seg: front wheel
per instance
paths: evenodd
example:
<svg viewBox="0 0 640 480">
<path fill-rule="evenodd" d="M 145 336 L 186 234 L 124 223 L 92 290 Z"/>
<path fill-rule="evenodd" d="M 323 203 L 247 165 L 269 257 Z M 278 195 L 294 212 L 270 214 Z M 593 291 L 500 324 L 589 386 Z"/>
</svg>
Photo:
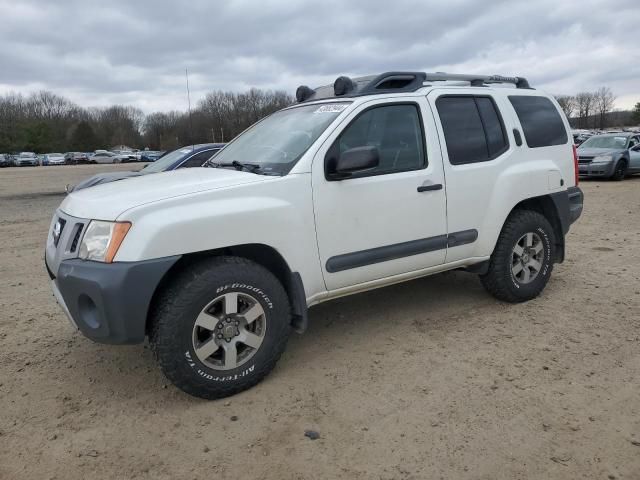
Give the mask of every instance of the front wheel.
<svg viewBox="0 0 640 480">
<path fill-rule="evenodd" d="M 285 348 L 290 331 L 290 308 L 286 292 L 274 275 L 263 267 L 247 259 L 235 257 L 215 257 L 200 262 L 183 270 L 161 296 L 153 311 L 150 342 L 164 374 L 176 386 L 189 394 L 206 399 L 222 398 L 247 389 L 261 381 L 273 368 Z"/>
<path fill-rule="evenodd" d="M 555 256 L 555 237 L 553 229 L 547 219 L 538 212 L 526 210 L 516 210 L 508 216 L 499 237 L 490 261 L 488 272 L 480 277 L 483 285 L 491 294 L 500 300 L 513 303 L 526 301 L 537 297 L 547 284 L 553 268 L 553 260 Z"/>
<path fill-rule="evenodd" d="M 615 181 L 619 181 L 623 180 L 626 176 L 627 172 L 627 166 L 625 161 L 623 160 L 619 160 L 616 164 L 613 175 L 612 174 L 611 179 Z"/>
</svg>

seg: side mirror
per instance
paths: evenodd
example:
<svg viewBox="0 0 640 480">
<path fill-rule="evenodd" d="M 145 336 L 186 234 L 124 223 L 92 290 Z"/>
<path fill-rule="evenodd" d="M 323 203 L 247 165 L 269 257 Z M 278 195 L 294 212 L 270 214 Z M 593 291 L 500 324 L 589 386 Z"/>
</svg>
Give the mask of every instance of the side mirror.
<svg viewBox="0 0 640 480">
<path fill-rule="evenodd" d="M 332 179 L 337 180 L 350 177 L 353 173 L 373 169 L 379 165 L 379 152 L 377 147 L 373 146 L 363 146 L 349 149 L 343 152 L 338 158 L 333 165 L 329 165 L 327 176 Z"/>
</svg>

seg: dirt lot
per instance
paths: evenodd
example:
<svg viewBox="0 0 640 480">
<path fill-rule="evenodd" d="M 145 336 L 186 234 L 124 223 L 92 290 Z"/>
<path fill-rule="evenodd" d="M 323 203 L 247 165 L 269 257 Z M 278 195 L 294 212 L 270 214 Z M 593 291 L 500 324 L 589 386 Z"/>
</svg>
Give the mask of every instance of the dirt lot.
<svg viewBox="0 0 640 480">
<path fill-rule="evenodd" d="M 357 479 L 640 479 L 640 177 L 620 183 L 584 181 L 585 212 L 568 237 L 568 259 L 556 269 L 542 297 L 522 305 L 500 304 L 485 293 L 473 275 L 458 272 L 443 274 L 313 307 L 310 328 L 304 336 L 293 336 L 277 368 L 260 386 L 227 400 L 208 402 L 189 397 L 170 386 L 158 370 L 147 346 L 115 347 L 96 345 L 73 331 L 51 294 L 43 264 L 43 247 L 51 216 L 63 197 L 62 187 L 94 172 L 127 166 L 83 166 L 0 169 L 0 479 L 166 478 Z M 305 429 L 316 429 L 322 436 L 315 442 L 303 437 Z"/>
</svg>

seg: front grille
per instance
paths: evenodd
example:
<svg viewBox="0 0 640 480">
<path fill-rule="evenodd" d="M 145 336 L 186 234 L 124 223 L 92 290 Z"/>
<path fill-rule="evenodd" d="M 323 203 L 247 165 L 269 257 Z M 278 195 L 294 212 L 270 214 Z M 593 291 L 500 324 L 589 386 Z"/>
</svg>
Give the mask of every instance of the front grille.
<svg viewBox="0 0 640 480">
<path fill-rule="evenodd" d="M 77 224 L 76 225 L 76 231 L 71 244 L 70 248 L 70 252 L 75 252 L 77 248 L 83 229 L 84 225 L 85 224 L 79 223 Z"/>
<path fill-rule="evenodd" d="M 579 156 L 581 157 L 578 158 L 578 163 L 581 164 L 586 164 L 591 163 L 594 157 Z"/>
</svg>

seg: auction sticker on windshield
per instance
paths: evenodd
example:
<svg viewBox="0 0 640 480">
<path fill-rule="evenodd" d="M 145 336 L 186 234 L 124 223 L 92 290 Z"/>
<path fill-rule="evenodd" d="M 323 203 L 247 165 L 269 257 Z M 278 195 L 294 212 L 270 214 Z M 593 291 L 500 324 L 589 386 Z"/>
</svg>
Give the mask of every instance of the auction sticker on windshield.
<svg viewBox="0 0 640 480">
<path fill-rule="evenodd" d="M 339 113 L 343 111 L 349 105 L 342 103 L 338 104 L 328 104 L 322 105 L 316 110 L 312 113 Z"/>
</svg>

